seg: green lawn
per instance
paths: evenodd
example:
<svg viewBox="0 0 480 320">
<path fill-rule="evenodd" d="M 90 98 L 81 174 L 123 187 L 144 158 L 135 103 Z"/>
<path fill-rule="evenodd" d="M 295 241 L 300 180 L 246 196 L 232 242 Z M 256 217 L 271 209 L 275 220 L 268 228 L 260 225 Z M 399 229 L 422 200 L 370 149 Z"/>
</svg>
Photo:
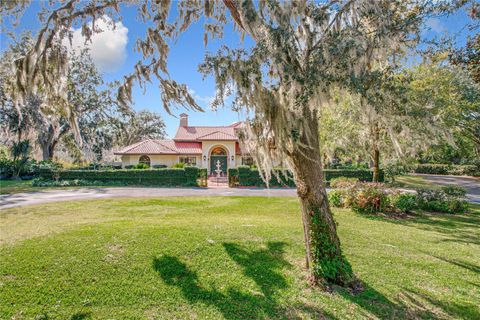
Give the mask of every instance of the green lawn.
<svg viewBox="0 0 480 320">
<path fill-rule="evenodd" d="M 432 189 L 440 189 L 441 187 L 440 185 L 432 183 L 429 181 L 425 180 L 422 176 L 414 175 L 406 175 L 404 176 L 400 176 L 395 179 L 396 181 L 393 185 L 396 187 L 411 189 L 427 188 Z"/>
<path fill-rule="evenodd" d="M 347 210 L 337 210 L 335 214 L 344 250 L 359 277 L 365 282 L 366 291 L 353 297 L 341 290 L 331 293 L 309 288 L 305 281 L 303 237 L 297 200 L 292 198 L 213 197 L 209 198 L 119 199 L 61 203 L 10 209 L 0 211 L 0 319 L 285 319 L 340 319 L 363 318 L 400 319 L 405 318 L 480 319 L 480 281 L 480 207 L 476 207 L 474 213 L 458 216 L 448 215 L 420 216 L 404 220 L 392 220 L 357 215 Z"/>
<path fill-rule="evenodd" d="M 32 180 L 0 180 L 0 194 L 7 194 L 18 193 L 25 192 L 38 191 L 42 188 L 34 187 L 31 184 Z"/>
</svg>

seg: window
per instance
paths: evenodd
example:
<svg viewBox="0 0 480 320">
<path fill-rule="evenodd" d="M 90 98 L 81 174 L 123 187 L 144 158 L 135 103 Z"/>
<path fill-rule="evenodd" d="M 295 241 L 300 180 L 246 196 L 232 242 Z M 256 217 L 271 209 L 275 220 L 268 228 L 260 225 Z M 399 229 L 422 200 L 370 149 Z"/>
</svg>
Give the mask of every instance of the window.
<svg viewBox="0 0 480 320">
<path fill-rule="evenodd" d="M 149 167 L 150 165 L 150 160 L 149 156 L 145 155 L 142 155 L 139 159 L 139 163 L 148 165 Z"/>
<path fill-rule="evenodd" d="M 216 147 L 211 151 L 211 155 L 215 156 L 218 155 L 226 155 L 226 153 L 225 149 L 224 149 L 220 147 Z"/>
<path fill-rule="evenodd" d="M 252 166 L 254 163 L 253 158 L 251 157 L 242 157 L 242 165 L 248 166 Z"/>
<path fill-rule="evenodd" d="M 192 166 L 196 166 L 196 157 L 180 157 L 179 160 L 180 163 L 184 163 L 185 165 Z"/>
</svg>

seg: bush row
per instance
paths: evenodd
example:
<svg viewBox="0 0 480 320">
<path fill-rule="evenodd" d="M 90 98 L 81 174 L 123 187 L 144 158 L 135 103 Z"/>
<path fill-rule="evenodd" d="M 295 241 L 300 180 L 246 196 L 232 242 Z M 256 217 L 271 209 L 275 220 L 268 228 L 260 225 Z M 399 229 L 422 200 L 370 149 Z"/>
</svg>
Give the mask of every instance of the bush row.
<svg viewBox="0 0 480 320">
<path fill-rule="evenodd" d="M 206 181 L 206 169 L 200 169 L 196 167 L 186 167 L 182 169 L 157 169 L 135 170 L 45 170 L 40 170 L 38 176 L 44 180 L 48 180 L 61 181 L 66 180 L 71 181 L 75 180 L 88 181 L 97 181 L 103 183 L 119 183 L 127 185 L 140 185 L 163 186 L 192 186 L 205 185 Z"/>
<path fill-rule="evenodd" d="M 480 176 L 480 167 L 473 165 L 462 165 L 440 164 L 419 164 L 415 166 L 414 171 L 416 173 L 430 174 L 449 175 L 459 175 L 476 176 Z"/>
<path fill-rule="evenodd" d="M 457 186 L 447 186 L 440 190 L 421 189 L 415 194 L 401 193 L 385 189 L 382 184 L 366 183 L 358 183 L 350 187 L 332 190 L 328 194 L 329 201 L 332 206 L 339 207 L 350 208 L 355 212 L 368 214 L 383 213 L 408 213 L 416 209 L 433 212 L 452 213 L 450 214 L 467 212 L 468 204 L 465 198 L 465 189 Z"/>
<path fill-rule="evenodd" d="M 265 187 L 266 185 L 262 179 L 257 169 L 253 169 L 246 166 L 241 166 L 237 168 L 228 168 L 228 174 L 229 184 L 231 187 L 240 186 L 250 186 Z M 371 170 L 363 169 L 324 169 L 325 182 L 341 177 L 355 179 L 358 181 L 372 181 L 373 177 L 373 173 Z M 295 184 L 293 180 L 293 176 L 290 172 L 279 169 L 275 169 L 269 182 L 269 185 L 275 187 L 295 187 Z M 384 181 L 384 176 L 383 171 L 380 171 L 380 181 Z"/>
</svg>

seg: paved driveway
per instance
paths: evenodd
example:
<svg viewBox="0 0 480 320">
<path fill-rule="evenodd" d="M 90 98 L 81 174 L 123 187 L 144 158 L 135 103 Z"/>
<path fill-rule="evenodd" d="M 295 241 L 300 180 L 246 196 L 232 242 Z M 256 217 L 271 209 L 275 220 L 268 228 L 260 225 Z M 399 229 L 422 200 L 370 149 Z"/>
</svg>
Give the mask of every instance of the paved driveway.
<svg viewBox="0 0 480 320">
<path fill-rule="evenodd" d="M 287 189 L 270 189 L 248 188 L 81 188 L 83 189 L 65 190 L 53 190 L 37 192 L 21 193 L 5 195 L 0 195 L 0 209 L 8 208 L 20 206 L 62 201 L 111 198 L 120 197 L 155 197 L 188 196 L 252 196 L 275 197 L 292 197 L 296 196 L 296 190 L 291 188 Z"/>
<path fill-rule="evenodd" d="M 86 188 L 70 190 L 53 190 L 37 192 L 11 194 L 9 195 L 0 195 L 0 209 L 21 206 L 63 201 L 94 199 L 125 197 L 160 197 L 183 196 L 252 196 L 275 197 L 296 197 L 296 189 L 273 189 L 251 188 L 216 188 L 211 188 Z M 444 185 L 459 185 L 467 188 L 467 197 L 470 202 L 480 203 L 480 178 L 433 175 L 420 175 L 435 184 Z"/>
<path fill-rule="evenodd" d="M 452 176 L 438 175 L 420 174 L 416 174 L 422 177 L 426 180 L 434 184 L 439 185 L 456 185 L 464 187 L 467 191 L 467 197 L 470 202 L 480 203 L 480 178 L 476 177 Z"/>
</svg>

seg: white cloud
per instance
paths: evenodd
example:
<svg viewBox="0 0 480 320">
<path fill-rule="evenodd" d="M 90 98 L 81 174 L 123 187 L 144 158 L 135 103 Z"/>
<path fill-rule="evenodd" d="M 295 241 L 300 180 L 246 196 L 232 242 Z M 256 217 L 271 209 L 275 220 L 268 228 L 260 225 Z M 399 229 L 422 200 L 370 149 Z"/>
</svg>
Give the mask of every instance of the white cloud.
<svg viewBox="0 0 480 320">
<path fill-rule="evenodd" d="M 446 29 L 439 19 L 435 18 L 429 18 L 426 22 L 426 26 L 436 33 L 441 33 L 445 31 Z"/>
<path fill-rule="evenodd" d="M 101 20 L 96 21 L 95 28 L 103 31 L 95 34 L 91 37 L 91 42 L 89 41 L 85 42 L 85 37 L 82 36 L 80 28 L 73 30 L 72 48 L 68 42 L 67 46 L 71 49 L 78 51 L 77 52 L 86 47 L 90 47 L 90 53 L 95 64 L 100 71 L 105 72 L 115 72 L 123 65 L 127 57 L 126 48 L 128 40 L 128 28 L 125 27 L 122 22 L 115 22 L 115 27 L 114 29 L 112 20 L 108 16 L 103 16 Z"/>
</svg>

